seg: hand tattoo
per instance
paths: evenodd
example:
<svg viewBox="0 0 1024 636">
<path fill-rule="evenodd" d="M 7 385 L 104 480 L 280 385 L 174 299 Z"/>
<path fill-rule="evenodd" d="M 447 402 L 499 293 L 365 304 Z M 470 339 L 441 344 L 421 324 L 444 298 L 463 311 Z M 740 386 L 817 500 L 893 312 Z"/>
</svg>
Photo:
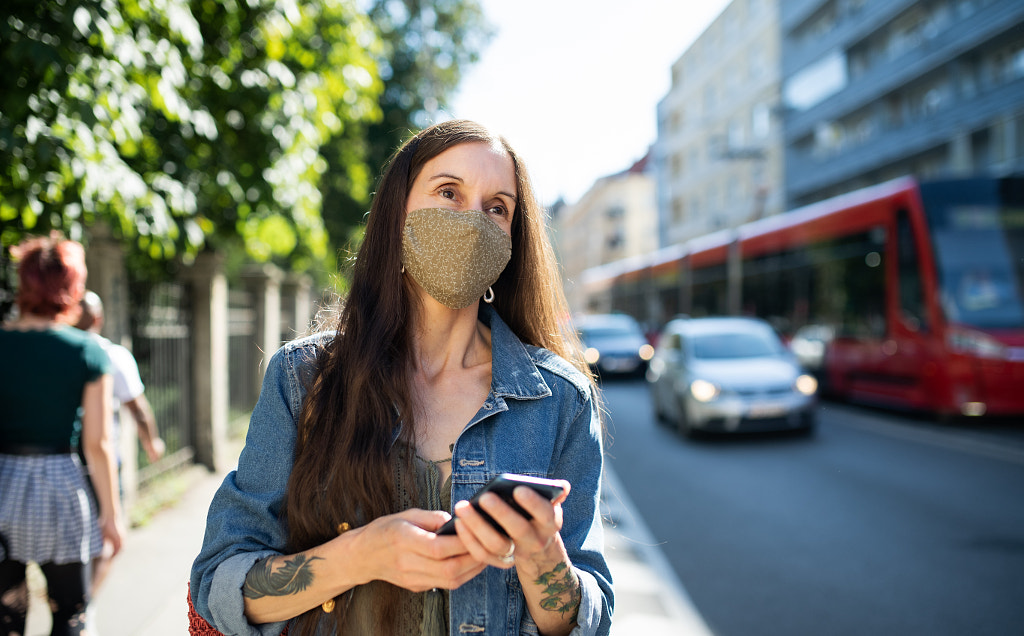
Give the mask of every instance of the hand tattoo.
<svg viewBox="0 0 1024 636">
<path fill-rule="evenodd" d="M 314 576 L 310 566 L 313 561 L 322 559 L 318 557 L 309 558 L 300 554 L 289 560 L 284 558 L 284 565 L 275 572 L 274 567 L 279 557 L 269 557 L 258 562 L 254 565 L 247 575 L 243 587 L 243 593 L 246 598 L 257 599 L 266 596 L 282 596 L 295 594 L 304 590 L 312 583 Z"/>
<path fill-rule="evenodd" d="M 581 601 L 580 583 L 575 573 L 565 562 L 561 562 L 552 570 L 543 574 L 533 582 L 545 586 L 544 595 L 540 603 L 542 609 L 549 611 L 558 612 L 564 617 L 568 613 L 571 621 L 575 623 Z"/>
</svg>

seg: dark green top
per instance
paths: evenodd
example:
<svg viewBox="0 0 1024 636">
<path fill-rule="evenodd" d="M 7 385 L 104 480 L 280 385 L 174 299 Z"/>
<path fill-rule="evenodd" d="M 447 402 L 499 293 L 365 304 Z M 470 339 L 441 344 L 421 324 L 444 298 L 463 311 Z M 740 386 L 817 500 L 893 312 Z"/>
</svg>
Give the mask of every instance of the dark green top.
<svg viewBox="0 0 1024 636">
<path fill-rule="evenodd" d="M 77 446 L 81 430 L 81 404 L 85 385 L 110 372 L 110 362 L 102 347 L 85 332 L 67 326 L 41 330 L 21 330 L 0 328 L 0 444 L 28 444 L 60 447 L 68 445 Z"/>
</svg>

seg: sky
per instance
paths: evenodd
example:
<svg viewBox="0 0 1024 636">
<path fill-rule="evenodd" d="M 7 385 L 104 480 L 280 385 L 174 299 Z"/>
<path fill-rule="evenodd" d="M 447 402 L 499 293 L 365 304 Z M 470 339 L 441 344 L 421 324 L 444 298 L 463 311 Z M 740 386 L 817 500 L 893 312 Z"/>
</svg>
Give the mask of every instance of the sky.
<svg viewBox="0 0 1024 636">
<path fill-rule="evenodd" d="M 560 197 L 575 204 L 597 179 L 627 169 L 645 154 L 657 135 L 657 105 L 671 87 L 671 65 L 729 3 L 724 0 L 480 0 L 486 16 L 496 32 L 478 62 L 465 73 L 448 115 L 476 120 L 505 136 L 527 164 L 540 202 L 548 206 Z"/>
</svg>

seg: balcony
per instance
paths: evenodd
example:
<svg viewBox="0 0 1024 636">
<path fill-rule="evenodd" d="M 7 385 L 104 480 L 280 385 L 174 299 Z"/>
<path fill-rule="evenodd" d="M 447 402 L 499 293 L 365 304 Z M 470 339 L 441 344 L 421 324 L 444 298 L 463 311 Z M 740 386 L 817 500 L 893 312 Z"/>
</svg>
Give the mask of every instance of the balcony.
<svg viewBox="0 0 1024 636">
<path fill-rule="evenodd" d="M 967 52 L 1012 30 L 1019 29 L 1024 20 L 1024 2 L 1000 2 L 976 13 L 930 40 L 926 44 L 890 62 L 875 65 L 870 71 L 849 83 L 845 89 L 806 111 L 788 111 L 785 127 L 785 138 L 787 145 L 811 133 L 819 122 L 837 120 L 862 108 L 931 71 L 941 67 Z"/>
<path fill-rule="evenodd" d="M 1008 109 L 1017 107 L 1024 102 L 1024 79 L 1018 79 L 934 114 L 903 126 L 879 130 L 872 139 L 858 146 L 849 148 L 832 157 L 816 158 L 807 153 L 788 148 L 786 156 L 786 185 L 788 199 L 798 199 L 826 187 L 843 182 L 919 154 L 947 143 L 956 131 L 971 131 L 984 127 L 994 118 Z"/>
</svg>

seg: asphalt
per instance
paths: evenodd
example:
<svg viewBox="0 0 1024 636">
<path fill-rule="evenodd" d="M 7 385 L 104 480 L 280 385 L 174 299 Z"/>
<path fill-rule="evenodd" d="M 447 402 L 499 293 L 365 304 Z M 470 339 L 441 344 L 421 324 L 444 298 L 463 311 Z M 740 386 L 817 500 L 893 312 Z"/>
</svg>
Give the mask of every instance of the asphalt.
<svg viewBox="0 0 1024 636">
<path fill-rule="evenodd" d="M 201 547 L 208 506 L 224 475 L 193 466 L 183 474 L 183 494 L 170 506 L 154 514 L 147 523 L 130 531 L 106 581 L 98 592 L 94 603 L 93 636 L 181 636 L 188 633 L 186 586 L 192 561 Z M 640 634 L 651 636 L 710 636 L 711 632 L 699 615 L 640 516 L 636 512 L 614 473 L 607 471 L 602 510 L 605 519 L 606 553 L 614 581 L 616 604 L 611 632 L 613 636 Z M 37 574 L 32 580 L 32 601 L 26 636 L 42 636 L 49 633 L 49 618 L 40 602 L 42 595 Z"/>
</svg>

